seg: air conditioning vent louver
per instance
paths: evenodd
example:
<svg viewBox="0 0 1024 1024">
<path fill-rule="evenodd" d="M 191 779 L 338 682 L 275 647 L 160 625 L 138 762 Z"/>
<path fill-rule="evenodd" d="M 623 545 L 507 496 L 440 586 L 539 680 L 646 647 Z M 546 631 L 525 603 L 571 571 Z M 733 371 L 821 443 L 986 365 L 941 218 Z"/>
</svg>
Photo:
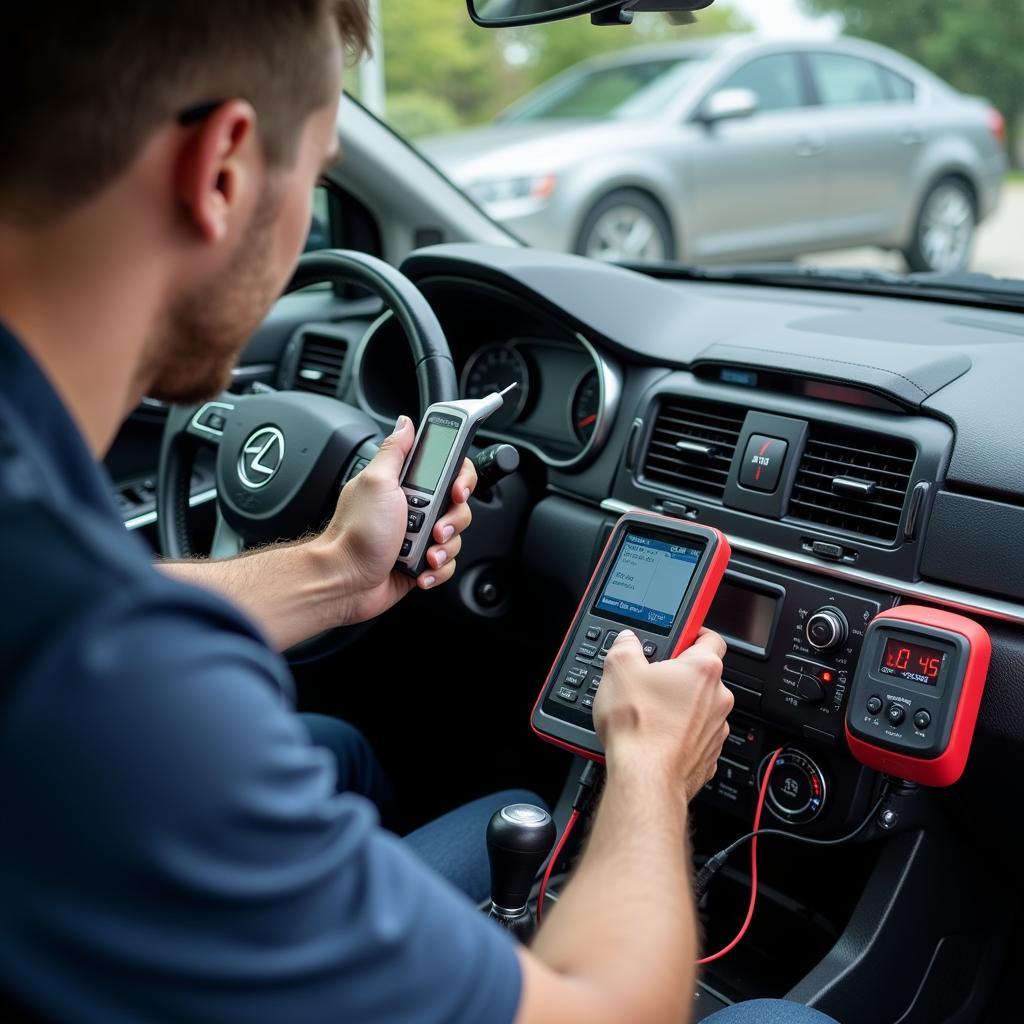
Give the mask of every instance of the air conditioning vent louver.
<svg viewBox="0 0 1024 1024">
<path fill-rule="evenodd" d="M 293 383 L 293 389 L 331 396 L 336 396 L 347 355 L 348 343 L 342 338 L 332 337 L 310 333 L 303 335 Z"/>
<path fill-rule="evenodd" d="M 686 492 L 722 498 L 732 461 L 746 412 L 739 407 L 679 397 L 665 397 L 658 411 L 643 468 L 644 479 Z"/>
<path fill-rule="evenodd" d="M 790 515 L 794 518 L 890 542 L 896 540 L 917 451 L 911 442 L 879 434 L 821 424 L 812 424 L 790 501 Z"/>
</svg>

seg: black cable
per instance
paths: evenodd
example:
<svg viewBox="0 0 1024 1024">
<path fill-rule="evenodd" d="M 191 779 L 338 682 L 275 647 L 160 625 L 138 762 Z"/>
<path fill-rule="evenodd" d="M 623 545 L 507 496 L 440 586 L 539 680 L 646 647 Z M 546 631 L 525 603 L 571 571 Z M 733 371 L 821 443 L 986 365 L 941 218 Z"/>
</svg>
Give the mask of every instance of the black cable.
<svg viewBox="0 0 1024 1024">
<path fill-rule="evenodd" d="M 708 858 L 698 873 L 694 881 L 694 896 L 699 902 L 706 893 L 711 881 L 736 849 L 756 837 L 774 836 L 818 846 L 835 846 L 852 841 L 873 822 L 890 793 L 890 785 L 886 782 L 879 797 L 867 815 L 853 831 L 841 837 L 830 839 L 820 839 L 776 828 L 760 829 L 747 833 L 713 856 Z"/>
</svg>

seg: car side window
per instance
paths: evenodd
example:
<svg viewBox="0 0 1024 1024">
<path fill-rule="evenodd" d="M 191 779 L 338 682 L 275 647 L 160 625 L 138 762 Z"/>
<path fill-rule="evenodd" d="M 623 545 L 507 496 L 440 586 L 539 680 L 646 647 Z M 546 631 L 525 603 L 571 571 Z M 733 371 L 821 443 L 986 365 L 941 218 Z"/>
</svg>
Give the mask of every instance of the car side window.
<svg viewBox="0 0 1024 1024">
<path fill-rule="evenodd" d="M 837 53 L 813 53 L 808 55 L 811 72 L 820 102 L 827 106 L 883 103 L 888 100 L 883 86 L 882 69 L 872 61 Z"/>
<path fill-rule="evenodd" d="M 880 69 L 890 101 L 900 103 L 913 101 L 916 93 L 914 83 L 902 75 L 884 67 Z"/>
<path fill-rule="evenodd" d="M 335 242 L 337 235 L 335 227 L 332 223 L 331 211 L 326 187 L 322 185 L 316 185 L 313 194 L 312 210 L 310 227 L 304 248 L 304 252 L 313 251 L 331 247 Z"/>
<path fill-rule="evenodd" d="M 717 87 L 716 91 L 732 89 L 745 89 L 753 91 L 758 97 L 758 112 L 766 112 L 793 109 L 806 105 L 801 80 L 800 70 L 794 54 L 775 54 L 754 59 L 740 68 Z"/>
</svg>

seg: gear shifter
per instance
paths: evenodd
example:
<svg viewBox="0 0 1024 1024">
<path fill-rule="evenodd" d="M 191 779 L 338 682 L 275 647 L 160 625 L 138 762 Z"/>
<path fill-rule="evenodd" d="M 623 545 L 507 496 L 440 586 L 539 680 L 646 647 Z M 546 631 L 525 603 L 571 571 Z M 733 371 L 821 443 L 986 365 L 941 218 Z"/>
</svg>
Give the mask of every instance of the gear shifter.
<svg viewBox="0 0 1024 1024">
<path fill-rule="evenodd" d="M 491 903 L 489 914 L 525 942 L 533 935 L 535 920 L 528 906 L 529 895 L 534 879 L 551 850 L 556 838 L 556 828 L 551 815 L 546 810 L 531 804 L 517 803 L 503 807 L 493 815 L 487 827 L 486 835 L 491 874 Z"/>
</svg>

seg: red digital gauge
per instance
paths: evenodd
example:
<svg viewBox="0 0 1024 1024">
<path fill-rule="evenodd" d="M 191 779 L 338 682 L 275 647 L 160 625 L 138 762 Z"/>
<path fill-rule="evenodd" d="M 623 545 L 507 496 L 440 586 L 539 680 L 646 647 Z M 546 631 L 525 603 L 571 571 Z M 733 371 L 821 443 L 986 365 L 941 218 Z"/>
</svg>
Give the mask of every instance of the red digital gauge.
<svg viewBox="0 0 1024 1024">
<path fill-rule="evenodd" d="M 989 666 L 991 645 L 988 633 L 975 621 L 951 612 L 919 606 L 904 606 L 879 613 L 866 628 L 861 657 L 850 689 L 846 715 L 846 738 L 851 751 L 862 764 L 897 777 L 930 786 L 949 786 L 960 778 L 966 765 Z"/>
</svg>

